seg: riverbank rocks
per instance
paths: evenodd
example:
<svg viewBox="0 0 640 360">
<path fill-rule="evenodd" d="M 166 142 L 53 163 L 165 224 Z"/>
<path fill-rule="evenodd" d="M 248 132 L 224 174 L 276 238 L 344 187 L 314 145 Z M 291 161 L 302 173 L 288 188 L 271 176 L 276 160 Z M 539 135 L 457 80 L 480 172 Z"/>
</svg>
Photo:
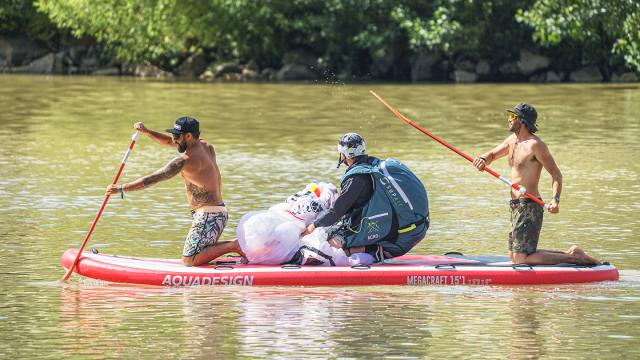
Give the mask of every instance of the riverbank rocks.
<svg viewBox="0 0 640 360">
<path fill-rule="evenodd" d="M 303 50 L 293 50 L 284 54 L 282 61 L 283 67 L 276 72 L 273 79 L 279 81 L 290 81 L 313 80 L 318 78 L 317 72 L 319 67 L 319 61 L 318 57 Z"/>
<path fill-rule="evenodd" d="M 174 75 L 171 73 L 163 70 L 147 62 L 137 65 L 133 73 L 136 77 L 137 76 L 144 78 L 150 78 L 161 79 L 172 78 Z"/>
<path fill-rule="evenodd" d="M 603 76 L 598 67 L 594 66 L 590 66 L 571 72 L 570 77 L 571 82 L 585 83 L 598 82 L 603 82 Z"/>
<path fill-rule="evenodd" d="M 473 83 L 477 81 L 478 75 L 475 73 L 470 71 L 462 70 L 455 70 L 452 75 L 453 79 L 456 83 Z"/>
<path fill-rule="evenodd" d="M 65 70 L 65 62 L 66 60 L 64 51 L 60 51 L 55 54 L 55 57 L 54 66 L 52 72 L 52 73 L 57 74 L 63 74 Z"/>
<path fill-rule="evenodd" d="M 632 72 L 625 72 L 627 73 L 617 74 L 613 74 L 610 80 L 611 82 L 620 83 L 625 83 L 638 82 L 639 78 L 637 74 Z"/>
<path fill-rule="evenodd" d="M 519 69 L 517 63 L 513 62 L 503 63 L 499 68 L 499 73 L 505 75 L 512 75 L 517 74 L 519 73 Z"/>
<path fill-rule="evenodd" d="M 531 48 L 518 50 L 519 58 L 499 59 L 486 54 L 480 59 L 478 54 L 460 54 L 454 57 L 447 57 L 439 51 L 421 50 L 417 52 L 385 43 L 367 50 L 362 61 L 346 63 L 344 67 L 329 68 L 321 49 L 292 49 L 283 54 L 281 59 L 259 59 L 241 63 L 236 59 L 218 59 L 215 52 L 200 51 L 194 54 L 186 54 L 180 59 L 166 58 L 162 68 L 150 62 L 130 63 L 118 59 L 99 42 L 88 36 L 77 38 L 71 36 L 48 43 L 47 47 L 40 42 L 31 40 L 25 35 L 2 35 L 0 37 L 0 73 L 17 73 L 112 76 L 133 76 L 154 79 L 169 79 L 177 77 L 207 81 L 254 82 L 285 81 L 316 81 L 323 78 L 325 82 L 376 81 L 410 81 L 414 83 L 426 81 L 463 83 L 490 82 L 508 82 L 557 83 L 567 81 L 585 83 L 596 82 L 631 83 L 640 81 L 640 73 L 634 68 L 618 63 L 614 65 L 587 66 L 579 69 L 566 67 L 570 65 L 537 53 L 547 50 Z"/>
<path fill-rule="evenodd" d="M 256 70 L 249 68 L 244 68 L 241 74 L 243 79 L 251 81 L 260 80 L 261 78 L 260 74 Z"/>
<path fill-rule="evenodd" d="M 100 62 L 98 58 L 91 56 L 86 56 L 81 59 L 78 68 L 78 72 L 81 74 L 89 74 L 97 70 L 100 66 Z"/>
<path fill-rule="evenodd" d="M 7 37 L 0 35 L 0 58 L 4 63 L 6 67 L 18 67 L 26 65 L 37 59 L 42 59 L 49 51 L 43 47 L 23 36 Z"/>
<path fill-rule="evenodd" d="M 411 80 L 413 83 L 426 80 L 430 80 L 432 77 L 432 72 L 431 67 L 437 62 L 439 58 L 437 55 L 424 52 L 420 52 L 420 53 L 410 58 L 411 70 Z"/>
<path fill-rule="evenodd" d="M 51 53 L 46 55 L 29 63 L 28 65 L 19 67 L 15 67 L 10 71 L 21 73 L 44 74 L 51 74 L 53 70 L 55 61 L 55 54 Z"/>
<path fill-rule="evenodd" d="M 475 73 L 476 65 L 475 63 L 469 60 L 463 60 L 458 62 L 454 66 L 454 70 L 451 74 L 451 79 L 457 83 L 473 83 L 477 81 L 478 75 Z"/>
<path fill-rule="evenodd" d="M 546 82 L 549 83 L 557 83 L 562 81 L 565 75 L 566 74 L 561 73 L 557 73 L 553 71 L 547 71 L 545 75 L 546 77 Z"/>
<path fill-rule="evenodd" d="M 273 68 L 268 67 L 261 70 L 263 71 L 260 72 L 260 76 L 264 79 L 268 81 L 273 80 L 275 80 L 277 73 L 277 71 Z"/>
<path fill-rule="evenodd" d="M 190 78 L 194 78 L 199 76 L 205 72 L 207 68 L 207 62 L 203 54 L 198 53 L 190 56 L 181 63 L 175 71 L 176 75 Z"/>
<path fill-rule="evenodd" d="M 275 78 L 279 81 L 285 81 L 308 80 L 314 80 L 317 78 L 315 73 L 310 70 L 307 66 L 296 64 L 289 64 L 282 67 L 277 73 Z"/>
<path fill-rule="evenodd" d="M 276 71 L 271 68 L 266 68 L 261 71 L 258 68 L 254 63 L 243 65 L 236 63 L 231 62 L 208 66 L 210 67 L 200 75 L 199 79 L 207 81 L 226 81 L 235 82 L 250 81 L 275 80 Z"/>
<path fill-rule="evenodd" d="M 223 63 L 215 65 L 213 72 L 215 78 L 222 78 L 226 75 L 233 74 L 241 74 L 243 68 L 240 64 L 232 62 L 226 62 L 228 63 Z"/>
<path fill-rule="evenodd" d="M 558 83 L 562 81 L 563 75 L 557 73 L 553 71 L 545 71 L 547 72 L 542 72 L 534 75 L 529 78 L 529 82 L 534 83 Z"/>
<path fill-rule="evenodd" d="M 475 70 L 476 74 L 481 75 L 488 75 L 490 72 L 491 67 L 490 66 L 489 62 L 488 62 L 484 60 L 480 60 L 477 64 L 475 68 Z"/>
<path fill-rule="evenodd" d="M 119 76 L 120 74 L 120 69 L 117 67 L 107 67 L 109 68 L 104 68 L 98 69 L 92 72 L 91 71 L 91 75 L 100 76 Z"/>
<path fill-rule="evenodd" d="M 535 54 L 529 51 L 525 50 L 520 50 L 520 59 L 517 63 L 518 68 L 521 74 L 527 76 L 539 70 L 547 68 L 549 66 L 550 62 L 549 58 L 538 54 Z"/>
</svg>

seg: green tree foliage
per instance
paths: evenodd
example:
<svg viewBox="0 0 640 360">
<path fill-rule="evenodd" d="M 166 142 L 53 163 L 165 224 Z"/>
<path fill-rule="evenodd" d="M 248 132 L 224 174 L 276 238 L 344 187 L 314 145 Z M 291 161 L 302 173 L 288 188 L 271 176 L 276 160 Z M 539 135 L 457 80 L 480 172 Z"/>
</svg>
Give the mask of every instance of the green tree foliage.
<svg viewBox="0 0 640 360">
<path fill-rule="evenodd" d="M 614 66 L 623 58 L 629 66 L 633 66 L 640 71 L 640 2 L 636 0 L 537 0 L 531 8 L 519 11 L 517 17 L 518 21 L 530 25 L 534 28 L 534 40 L 545 46 L 569 46 L 582 53 L 582 62 L 610 66 Z"/>
<path fill-rule="evenodd" d="M 212 54 L 219 60 L 253 60 L 265 66 L 280 65 L 283 55 L 289 50 L 305 50 L 321 58 L 327 66 L 343 66 L 355 68 L 354 59 L 359 52 L 372 48 L 374 52 L 394 42 L 398 33 L 389 14 L 392 8 L 391 2 L 382 0 L 363 1 L 357 0 L 264 0 L 107 0 L 98 2 L 89 0 L 38 0 L 37 7 L 47 13 L 58 26 L 71 29 L 76 36 L 90 35 L 108 45 L 121 60 L 132 61 L 149 60 L 153 62 L 200 51 Z"/>
<path fill-rule="evenodd" d="M 57 29 L 49 20 L 47 15 L 38 11 L 34 8 L 32 0 L 2 0 L 0 3 L 0 34 L 23 34 L 35 40 L 47 41 L 53 41 L 56 36 L 59 33 Z"/>
<path fill-rule="evenodd" d="M 571 57 L 576 66 L 595 64 L 605 68 L 617 67 L 625 63 L 640 70 L 640 0 L 319 0 L 4 0 L 0 5 L 0 32 L 28 33 L 30 37 L 44 39 L 56 33 L 51 23 L 58 27 L 57 32 L 70 31 L 77 37 L 86 36 L 95 38 L 122 61 L 137 62 L 145 60 L 172 69 L 190 54 L 203 53 L 209 61 L 255 62 L 262 67 L 279 67 L 288 53 L 300 51 L 314 59 L 319 69 L 337 70 L 360 77 L 386 78 L 406 78 L 412 55 L 428 53 L 443 55 L 453 62 L 483 59 L 497 65 L 518 60 L 519 49 L 541 47 L 552 58 Z"/>
<path fill-rule="evenodd" d="M 623 55 L 626 63 L 633 66 L 640 72 L 640 2 L 635 2 L 633 7 L 631 7 L 632 12 L 628 14 L 623 23 L 623 34 L 626 34 L 621 38 L 617 39 L 614 49 L 615 52 Z"/>
<path fill-rule="evenodd" d="M 104 43 L 117 54 L 120 59 L 127 61 L 137 61 L 145 59 L 163 59 L 186 49 L 186 44 L 189 37 L 188 25 L 189 19 L 185 17 L 181 10 L 180 1 L 168 0 L 113 0 L 103 1 L 81 0 L 42 0 L 37 2 L 37 7 L 48 14 L 52 21 L 61 27 L 71 29 L 73 34 L 78 37 L 90 36 Z"/>
<path fill-rule="evenodd" d="M 487 1 L 457 0 L 431 1 L 399 0 L 263 0 L 106 0 L 98 2 L 87 0 L 38 0 L 38 8 L 47 13 L 54 22 L 62 27 L 71 29 L 76 36 L 90 35 L 110 46 L 121 59 L 129 61 L 149 60 L 153 62 L 200 51 L 212 54 L 218 59 L 225 60 L 255 61 L 264 66 L 278 66 L 286 52 L 292 50 L 304 50 L 318 57 L 324 66 L 362 75 L 367 72 L 370 64 L 392 52 L 399 63 L 406 62 L 405 56 L 422 51 L 440 51 L 453 58 L 459 54 L 465 54 L 475 57 L 490 55 L 497 59 L 511 57 L 514 51 L 506 42 L 523 37 L 513 16 L 517 7 L 523 1 L 501 0 Z"/>
<path fill-rule="evenodd" d="M 394 15 L 400 26 L 407 31 L 411 48 L 417 51 L 421 49 L 437 50 L 452 58 L 458 57 L 483 58 L 499 63 L 509 60 L 513 60 L 518 54 L 518 50 L 524 46 L 530 44 L 530 33 L 516 22 L 514 17 L 517 10 L 530 4 L 529 0 L 489 0 L 485 1 L 463 0 L 446 0 L 431 2 L 432 10 L 423 4 L 420 10 L 415 5 L 411 8 L 400 6 L 396 8 Z"/>
</svg>

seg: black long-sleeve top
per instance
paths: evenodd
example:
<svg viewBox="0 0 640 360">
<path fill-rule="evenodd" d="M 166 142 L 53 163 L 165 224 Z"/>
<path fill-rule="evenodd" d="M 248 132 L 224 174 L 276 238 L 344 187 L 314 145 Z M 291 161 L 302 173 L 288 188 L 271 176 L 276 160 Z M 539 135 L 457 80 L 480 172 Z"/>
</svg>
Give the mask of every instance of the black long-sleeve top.
<svg viewBox="0 0 640 360">
<path fill-rule="evenodd" d="M 314 223 L 314 227 L 324 227 L 333 225 L 346 214 L 354 209 L 362 207 L 369 201 L 373 193 L 374 187 L 372 176 L 369 174 L 357 174 L 350 177 L 341 184 L 340 194 L 337 198 L 333 207 L 326 214 L 319 218 Z M 359 164 L 370 164 L 376 159 L 368 156 L 362 156 L 352 165 L 346 171 Z M 352 219 L 352 221 L 359 222 L 359 219 Z"/>
</svg>

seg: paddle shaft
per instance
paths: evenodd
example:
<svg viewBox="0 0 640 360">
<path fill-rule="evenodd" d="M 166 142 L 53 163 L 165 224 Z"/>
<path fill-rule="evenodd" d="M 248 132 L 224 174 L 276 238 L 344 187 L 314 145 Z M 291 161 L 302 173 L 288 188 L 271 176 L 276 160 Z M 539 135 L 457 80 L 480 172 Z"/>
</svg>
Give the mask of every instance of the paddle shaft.
<svg viewBox="0 0 640 360">
<path fill-rule="evenodd" d="M 438 142 L 456 153 L 472 163 L 475 160 L 465 153 L 457 149 L 448 143 L 442 140 L 427 130 L 418 125 L 407 118 L 391 106 L 383 99 L 379 95 L 372 91 L 369 92 L 388 108 L 392 113 L 405 122 Z M 488 167 L 485 166 L 483 170 L 519 192 L 545 208 L 545 203 L 536 197 L 526 191 L 525 187 L 511 183 L 512 181 L 502 176 Z"/>
<path fill-rule="evenodd" d="M 104 199 L 100 208 L 75 258 L 71 265 L 62 279 L 62 281 L 66 281 L 72 273 L 82 253 L 100 218 L 109 199 L 111 194 L 107 194 Z M 112 183 L 116 185 L 127 161 L 129 156 L 131 153 L 138 137 L 139 137 L 140 132 L 136 131 L 132 137 L 132 140 L 127 151 L 126 152 L 115 177 Z"/>
</svg>

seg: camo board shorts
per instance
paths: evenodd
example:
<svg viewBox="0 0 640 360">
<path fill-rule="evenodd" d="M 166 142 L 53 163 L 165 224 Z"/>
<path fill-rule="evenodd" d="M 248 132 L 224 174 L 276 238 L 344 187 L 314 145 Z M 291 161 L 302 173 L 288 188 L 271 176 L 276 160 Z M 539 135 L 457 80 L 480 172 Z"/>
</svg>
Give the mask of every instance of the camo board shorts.
<svg viewBox="0 0 640 360">
<path fill-rule="evenodd" d="M 536 252 L 543 220 L 544 208 L 530 199 L 521 198 L 517 200 L 511 200 L 510 204 L 511 214 L 511 231 L 509 234 L 509 251 L 516 253 L 522 253 L 531 254 Z"/>
<path fill-rule="evenodd" d="M 199 253 L 205 248 L 216 244 L 225 227 L 228 220 L 228 215 L 227 211 L 221 211 L 217 212 L 193 212 L 193 219 L 191 228 L 184 243 L 183 256 L 190 257 Z"/>
</svg>

